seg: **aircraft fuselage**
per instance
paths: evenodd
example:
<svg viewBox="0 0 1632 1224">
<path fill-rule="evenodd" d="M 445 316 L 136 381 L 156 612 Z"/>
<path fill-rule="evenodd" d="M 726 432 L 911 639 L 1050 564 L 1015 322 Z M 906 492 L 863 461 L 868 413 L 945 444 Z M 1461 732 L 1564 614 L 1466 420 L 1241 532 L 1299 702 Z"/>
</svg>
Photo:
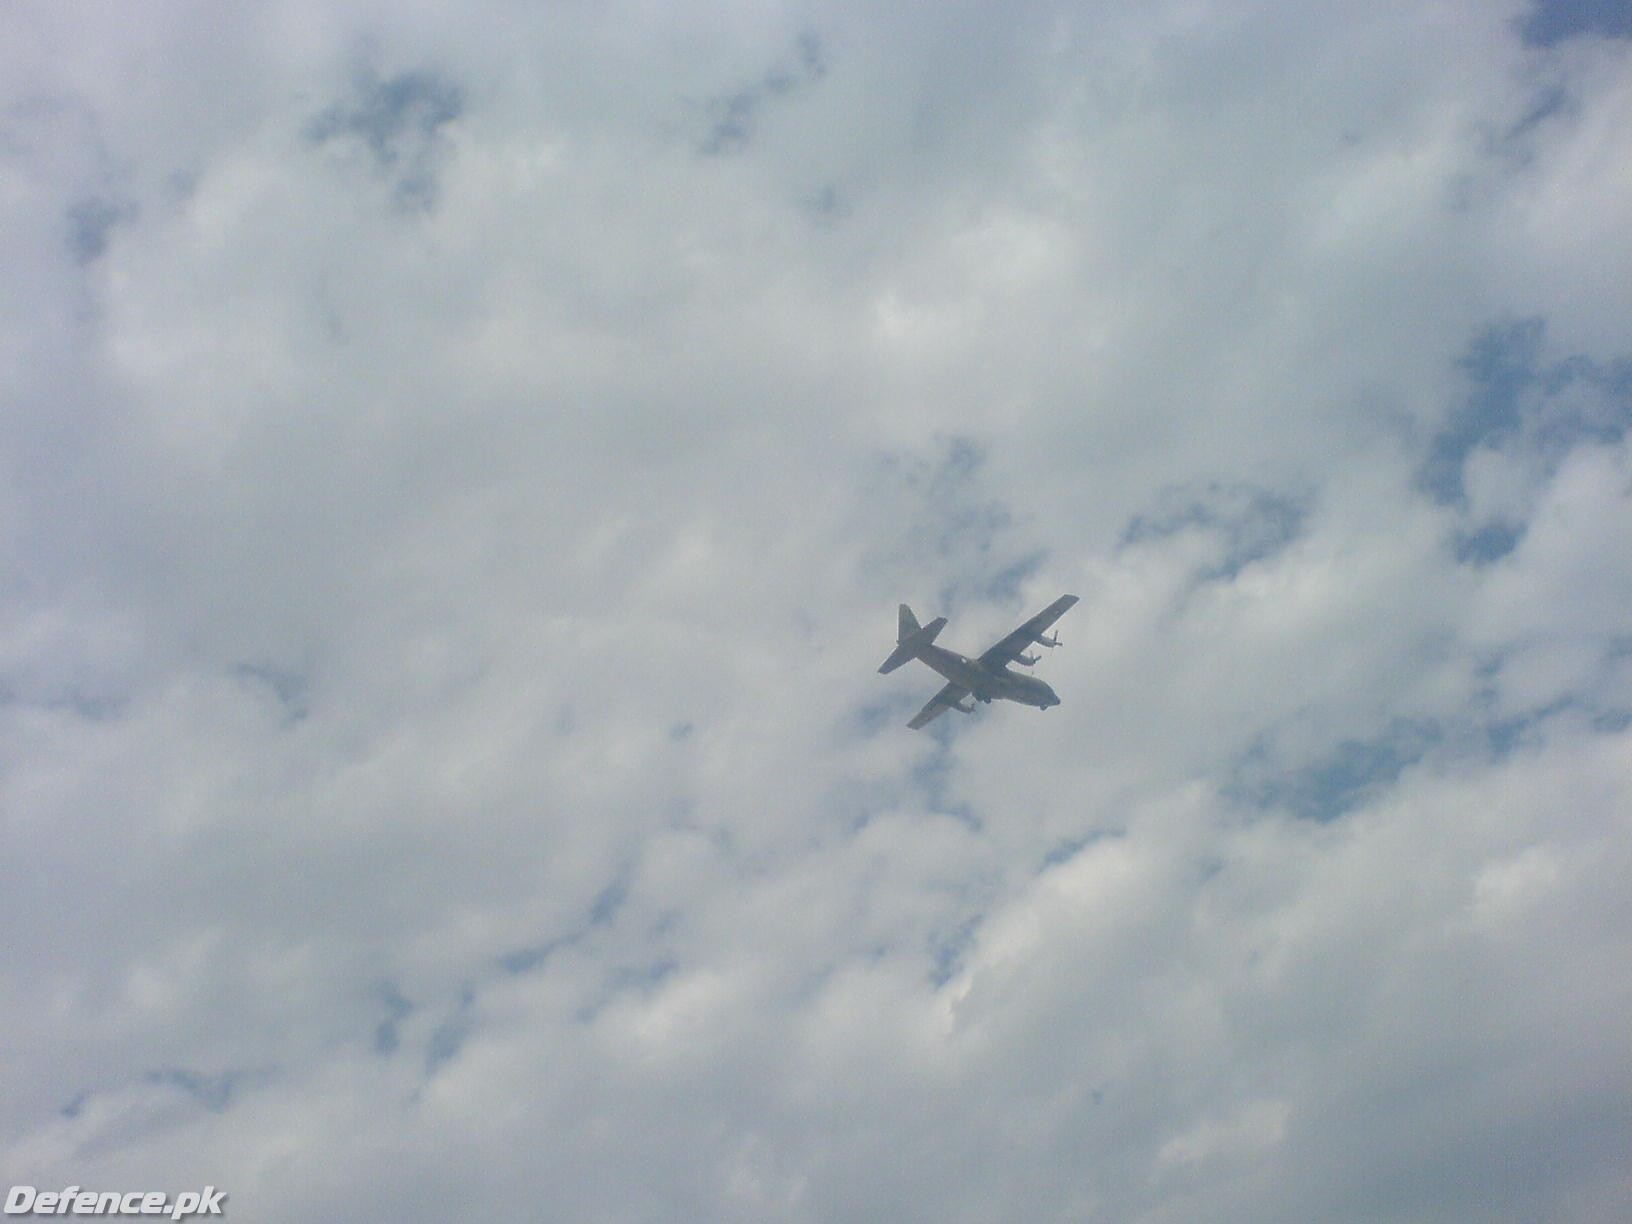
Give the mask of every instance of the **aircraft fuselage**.
<svg viewBox="0 0 1632 1224">
<path fill-rule="evenodd" d="M 1042 709 L 1061 704 L 1052 687 L 1038 678 L 1013 672 L 1004 667 L 988 668 L 977 661 L 938 645 L 928 644 L 916 656 L 949 681 L 966 689 L 981 700 L 1006 699 Z"/>
</svg>

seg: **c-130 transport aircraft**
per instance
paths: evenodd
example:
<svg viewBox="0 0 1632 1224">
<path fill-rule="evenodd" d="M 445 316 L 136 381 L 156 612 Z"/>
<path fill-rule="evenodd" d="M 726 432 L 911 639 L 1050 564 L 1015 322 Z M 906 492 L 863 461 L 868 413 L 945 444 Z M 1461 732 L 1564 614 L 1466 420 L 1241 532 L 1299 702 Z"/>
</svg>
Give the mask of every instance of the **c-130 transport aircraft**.
<svg viewBox="0 0 1632 1224">
<path fill-rule="evenodd" d="M 1046 709 L 1061 702 L 1051 687 L 1039 679 L 1009 670 L 1012 662 L 1031 668 L 1041 656 L 1028 656 L 1023 651 L 1034 643 L 1051 648 L 1059 644 L 1058 636 L 1046 637 L 1043 633 L 1079 600 L 1076 595 L 1064 595 L 993 645 L 975 660 L 932 643 L 948 620 L 942 616 L 921 627 L 908 605 L 900 604 L 898 645 L 878 670 L 883 675 L 918 657 L 949 681 L 907 725 L 918 730 L 949 708 L 972 714 L 975 703 L 963 704 L 965 695 L 986 703 L 1000 698 Z"/>
</svg>

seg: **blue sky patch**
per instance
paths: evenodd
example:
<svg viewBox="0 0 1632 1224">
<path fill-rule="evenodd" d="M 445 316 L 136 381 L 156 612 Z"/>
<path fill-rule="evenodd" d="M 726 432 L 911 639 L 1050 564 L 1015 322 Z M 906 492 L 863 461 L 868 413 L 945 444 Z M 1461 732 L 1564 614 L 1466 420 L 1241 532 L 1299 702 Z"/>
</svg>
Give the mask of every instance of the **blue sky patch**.
<svg viewBox="0 0 1632 1224">
<path fill-rule="evenodd" d="M 1482 565 L 1496 561 L 1512 552 L 1524 534 L 1522 528 L 1504 523 L 1489 523 L 1475 530 L 1458 532 L 1453 543 L 1455 556 L 1458 562 Z"/>
<path fill-rule="evenodd" d="M 1473 340 L 1458 365 L 1470 385 L 1469 393 L 1431 441 L 1416 481 L 1441 506 L 1465 504 L 1464 472 L 1469 458 L 1480 448 L 1507 451 L 1519 450 L 1541 478 L 1551 474 L 1574 447 L 1583 443 L 1615 443 L 1632 427 L 1632 359 L 1621 357 L 1605 363 L 1583 354 L 1547 360 L 1547 328 L 1543 319 L 1534 317 L 1491 324 Z M 1475 561 L 1489 559 L 1489 548 L 1501 540 L 1498 535 L 1470 545 L 1467 556 Z"/>
<path fill-rule="evenodd" d="M 814 32 L 806 32 L 797 39 L 793 54 L 775 65 L 754 83 L 711 101 L 707 108 L 711 118 L 711 129 L 700 146 L 704 155 L 717 156 L 743 152 L 752 141 L 767 105 L 813 85 L 825 76 L 828 68 L 827 53 L 822 41 Z"/>
<path fill-rule="evenodd" d="M 88 264 L 98 259 L 106 252 L 112 233 L 116 226 L 133 220 L 138 214 L 138 207 L 132 202 L 98 196 L 81 201 L 67 209 L 68 241 L 69 248 L 78 264 Z"/>
<path fill-rule="evenodd" d="M 437 164 L 442 129 L 465 114 L 464 90 L 430 70 L 411 71 L 381 80 L 370 68 L 358 72 L 352 99 L 333 104 L 313 119 L 307 127 L 308 138 L 318 146 L 342 140 L 353 141 L 366 151 L 377 172 L 391 180 L 396 201 L 406 211 L 426 212 L 435 206 L 439 191 Z"/>
<path fill-rule="evenodd" d="M 1262 741 L 1237 763 L 1234 780 L 1225 788 L 1226 795 L 1255 807 L 1286 810 L 1298 818 L 1324 822 L 1336 819 L 1394 783 L 1404 770 L 1421 759 L 1442 736 L 1433 723 L 1398 720 L 1370 740 L 1345 739 L 1311 762 L 1287 768 L 1277 763 L 1278 754 L 1269 741 Z"/>
<path fill-rule="evenodd" d="M 400 1024 L 413 1012 L 413 1006 L 392 986 L 388 984 L 380 991 L 387 1014 L 375 1028 L 373 1046 L 376 1053 L 390 1056 L 400 1045 Z"/>
<path fill-rule="evenodd" d="M 1164 490 L 1154 507 L 1131 518 L 1120 535 L 1119 548 L 1133 547 L 1192 531 L 1215 535 L 1219 547 L 1216 561 L 1203 567 L 1198 576 L 1203 581 L 1231 581 L 1248 565 L 1274 557 L 1298 537 L 1308 513 L 1303 500 L 1248 485 L 1213 482 L 1200 487 L 1181 487 Z"/>
<path fill-rule="evenodd" d="M 1570 38 L 1588 36 L 1611 38 L 1632 38 L 1632 5 L 1625 0 L 1534 0 L 1530 12 L 1518 20 L 1518 28 L 1523 41 L 1531 46 L 1550 47 Z"/>
<path fill-rule="evenodd" d="M 878 557 L 879 564 L 899 573 L 899 583 L 922 582 L 922 575 L 933 573 L 940 578 L 932 597 L 913 596 L 908 586 L 899 588 L 898 600 L 909 603 L 924 621 L 938 614 L 954 618 L 967 607 L 1018 600 L 1024 582 L 1047 562 L 1046 550 L 1022 547 L 1014 538 L 1017 533 L 1016 515 L 1002 499 L 990 495 L 983 477 L 989 450 L 970 436 L 954 435 L 940 439 L 931 455 L 885 455 L 878 460 L 872 482 L 884 504 L 889 549 Z"/>
<path fill-rule="evenodd" d="M 282 708 L 285 725 L 293 725 L 304 720 L 309 715 L 309 681 L 303 674 L 267 663 L 241 663 L 233 669 L 234 674 L 263 688 L 273 696 Z"/>
<path fill-rule="evenodd" d="M 240 1075 L 232 1072 L 213 1074 L 203 1073 L 183 1068 L 166 1068 L 149 1072 L 143 1077 L 148 1083 L 176 1088 L 204 1109 L 218 1113 L 224 1111 L 231 1104 Z"/>
<path fill-rule="evenodd" d="M 475 991 L 467 986 L 461 993 L 455 1012 L 445 1020 L 431 1033 L 426 1047 L 425 1070 L 427 1076 L 433 1075 L 442 1067 L 457 1057 L 472 1029 L 471 1013 L 475 1000 Z"/>
<path fill-rule="evenodd" d="M 1441 505 L 1455 504 L 1463 498 L 1463 466 L 1477 446 L 1498 444 L 1515 433 L 1521 423 L 1523 402 L 1537 385 L 1546 324 L 1539 317 L 1491 325 L 1473 341 L 1457 364 L 1472 386 L 1467 398 L 1451 415 L 1445 427 L 1432 439 L 1418 481 Z"/>
</svg>

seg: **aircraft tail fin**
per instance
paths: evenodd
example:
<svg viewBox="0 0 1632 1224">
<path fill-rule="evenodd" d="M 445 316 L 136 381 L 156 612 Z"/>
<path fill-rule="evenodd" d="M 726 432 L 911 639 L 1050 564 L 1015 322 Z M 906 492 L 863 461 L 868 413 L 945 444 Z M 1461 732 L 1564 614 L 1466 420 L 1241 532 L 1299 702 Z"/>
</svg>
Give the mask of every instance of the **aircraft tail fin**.
<svg viewBox="0 0 1632 1224">
<path fill-rule="evenodd" d="M 898 621 L 899 625 L 898 634 L 898 643 L 905 642 L 915 633 L 919 631 L 920 626 L 914 614 L 908 605 L 903 603 L 899 606 Z"/>
<path fill-rule="evenodd" d="M 923 648 L 932 642 L 947 622 L 945 617 L 940 617 L 921 627 L 911 610 L 906 604 L 901 604 L 899 610 L 898 645 L 879 669 L 880 674 L 887 674 L 917 656 Z"/>
</svg>

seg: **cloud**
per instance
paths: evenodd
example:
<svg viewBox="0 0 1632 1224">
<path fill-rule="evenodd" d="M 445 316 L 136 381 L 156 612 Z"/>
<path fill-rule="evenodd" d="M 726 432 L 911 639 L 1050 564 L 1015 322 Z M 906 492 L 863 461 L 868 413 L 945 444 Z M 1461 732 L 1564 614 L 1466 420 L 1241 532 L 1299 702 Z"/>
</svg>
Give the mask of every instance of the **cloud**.
<svg viewBox="0 0 1632 1224">
<path fill-rule="evenodd" d="M 0 221 L 13 243 L 0 325 L 0 858 L 4 858 L 0 1155 L 19 1184 L 227 1189 L 235 1217 L 904 1220 L 1599 1220 L 1626 1215 L 1629 663 L 1627 278 L 1628 42 L 1598 20 L 1552 8 L 1061 6 L 581 8 L 321 9 L 291 1 L 206 22 L 176 5 L 127 32 L 73 7 L 30 10 L 0 53 Z M 998 705 L 905 730 L 937 681 L 925 668 L 876 677 L 904 600 L 972 653 L 1066 590 L 1080 596 L 1038 669 L 1064 700 L 1050 711 Z"/>
</svg>

